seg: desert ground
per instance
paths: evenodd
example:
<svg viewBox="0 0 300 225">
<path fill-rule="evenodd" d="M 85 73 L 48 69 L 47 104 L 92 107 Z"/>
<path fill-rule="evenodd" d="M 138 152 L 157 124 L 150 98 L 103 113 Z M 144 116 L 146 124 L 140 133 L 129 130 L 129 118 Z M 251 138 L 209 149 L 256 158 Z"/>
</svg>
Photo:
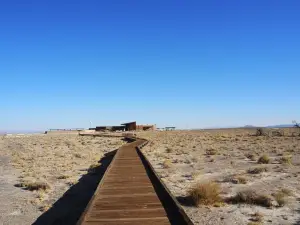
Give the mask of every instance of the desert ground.
<svg viewBox="0 0 300 225">
<path fill-rule="evenodd" d="M 264 130 L 262 134 L 256 133 L 256 129 L 223 129 L 218 130 L 150 132 L 141 133 L 138 135 L 151 141 L 142 151 L 148 158 L 162 180 L 182 205 L 187 214 L 195 224 L 231 225 L 233 224 L 246 225 L 273 224 L 277 225 L 294 224 L 300 224 L 300 185 L 299 181 L 300 171 L 300 140 L 299 131 L 292 129 L 279 130 L 275 129 L 269 130 Z"/>
<path fill-rule="evenodd" d="M 105 163 L 109 163 L 109 158 L 106 162 L 107 156 L 125 143 L 120 138 L 110 137 L 83 137 L 76 135 L 45 135 L 41 134 L 39 135 L 20 135 L 4 136 L 0 137 L 0 170 L 1 174 L 0 179 L 0 224 L 11 225 L 21 225 L 31 224 L 39 218 L 35 224 L 50 224 L 56 222 L 56 224 L 73 224 L 78 218 L 76 210 L 83 210 L 88 201 L 101 178 L 101 173 L 93 176 L 93 172 L 98 169 L 105 171 Z M 54 216 L 65 218 L 65 221 L 55 221 Z M 72 214 L 73 218 L 63 215 L 58 215 L 59 213 Z M 74 209 L 69 209 L 70 205 L 74 205 Z M 48 211 L 47 213 L 43 215 L 44 211 Z"/>
<path fill-rule="evenodd" d="M 190 218 L 196 224 L 230 225 L 234 224 L 249 225 L 272 224 L 278 225 L 293 224 L 300 224 L 300 185 L 299 181 L 300 171 L 300 140 L 299 131 L 295 129 L 288 129 L 280 130 L 272 129 L 257 133 L 257 129 L 222 129 L 218 130 L 184 131 L 150 131 L 136 133 L 140 137 L 148 139 L 149 143 L 142 150 L 172 194 L 176 197 Z M 74 224 L 84 209 L 113 156 L 114 150 L 125 144 L 119 137 L 84 137 L 76 135 L 41 135 L 16 135 L 0 137 L 0 224 L 10 225 L 29 224 L 41 225 L 48 224 Z"/>
</svg>

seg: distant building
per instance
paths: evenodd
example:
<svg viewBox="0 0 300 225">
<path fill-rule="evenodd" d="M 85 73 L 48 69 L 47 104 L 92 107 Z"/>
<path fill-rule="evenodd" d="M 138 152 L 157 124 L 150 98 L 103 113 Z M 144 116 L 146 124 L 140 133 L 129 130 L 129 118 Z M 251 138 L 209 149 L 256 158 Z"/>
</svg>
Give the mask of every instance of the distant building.
<svg viewBox="0 0 300 225">
<path fill-rule="evenodd" d="M 121 125 L 125 125 L 126 128 L 124 129 L 127 131 L 134 131 L 132 130 L 141 131 L 152 130 L 156 130 L 156 125 L 137 125 L 135 121 L 134 122 L 124 123 Z"/>
<path fill-rule="evenodd" d="M 125 131 L 132 131 L 136 130 L 137 126 L 135 120 L 134 122 L 131 122 L 120 124 L 123 125 L 125 126 Z"/>
<path fill-rule="evenodd" d="M 95 129 L 95 131 L 123 131 L 125 130 L 125 126 L 97 126 Z"/>
<path fill-rule="evenodd" d="M 98 126 L 95 128 L 89 128 L 89 130 L 102 131 L 141 131 L 152 130 L 156 130 L 156 125 L 137 125 L 135 120 L 132 122 L 124 123 L 119 126 Z"/>
<path fill-rule="evenodd" d="M 175 127 L 165 127 L 166 132 L 167 131 L 174 130 L 177 128 Z"/>
</svg>

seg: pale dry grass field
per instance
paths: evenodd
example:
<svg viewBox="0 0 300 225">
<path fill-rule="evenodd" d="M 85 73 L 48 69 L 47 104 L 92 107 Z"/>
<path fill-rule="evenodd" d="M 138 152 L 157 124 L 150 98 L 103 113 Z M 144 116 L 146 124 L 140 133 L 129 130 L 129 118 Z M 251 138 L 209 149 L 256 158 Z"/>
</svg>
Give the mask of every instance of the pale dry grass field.
<svg viewBox="0 0 300 225">
<path fill-rule="evenodd" d="M 7 176 L 13 180 L 18 190 L 25 192 L 30 192 L 33 194 L 24 196 L 27 205 L 32 205 L 41 213 L 49 209 L 55 201 L 57 201 L 71 186 L 76 184 L 81 177 L 88 173 L 93 173 L 94 168 L 99 167 L 99 160 L 103 157 L 105 153 L 115 150 L 125 143 L 120 138 L 98 137 L 84 137 L 76 135 L 53 135 L 38 135 L 8 136 L 0 138 L 0 156 L 8 158 L 8 162 L 5 167 L 11 167 L 11 170 L 6 172 Z M 13 197 L 5 195 L 5 198 L 13 200 Z M 1 217 L 5 219 L 5 214 Z"/>
<path fill-rule="evenodd" d="M 224 224 L 228 225 L 237 224 L 300 224 L 300 138 L 299 133 L 296 129 L 274 130 L 267 130 L 267 135 L 256 136 L 256 129 L 223 129 L 218 130 L 150 132 L 141 133 L 138 135 L 151 141 L 142 151 L 144 152 L 164 182 L 171 191 L 175 195 L 195 224 Z"/>
</svg>

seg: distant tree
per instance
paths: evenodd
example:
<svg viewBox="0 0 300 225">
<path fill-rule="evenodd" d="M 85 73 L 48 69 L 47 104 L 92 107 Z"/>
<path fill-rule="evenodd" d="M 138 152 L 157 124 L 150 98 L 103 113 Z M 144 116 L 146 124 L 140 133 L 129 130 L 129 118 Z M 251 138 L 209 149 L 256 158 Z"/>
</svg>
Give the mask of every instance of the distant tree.
<svg viewBox="0 0 300 225">
<path fill-rule="evenodd" d="M 294 127 L 299 128 L 300 128 L 300 124 L 298 123 L 296 122 L 298 121 L 293 120 L 292 122 L 294 125 Z"/>
<path fill-rule="evenodd" d="M 298 123 L 296 123 L 298 122 L 294 120 L 294 121 L 291 122 L 293 123 L 295 128 L 297 128 L 297 129 L 299 132 L 299 137 L 300 135 L 300 124 Z"/>
</svg>

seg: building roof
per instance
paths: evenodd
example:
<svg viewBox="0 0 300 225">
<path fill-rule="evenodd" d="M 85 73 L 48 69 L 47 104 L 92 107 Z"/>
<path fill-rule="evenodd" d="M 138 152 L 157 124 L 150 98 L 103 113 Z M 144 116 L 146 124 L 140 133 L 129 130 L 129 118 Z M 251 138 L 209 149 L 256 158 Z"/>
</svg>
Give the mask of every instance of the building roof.
<svg viewBox="0 0 300 225">
<path fill-rule="evenodd" d="M 136 121 L 132 122 L 129 122 L 121 124 L 121 125 L 125 125 L 132 124 L 136 123 Z"/>
</svg>

